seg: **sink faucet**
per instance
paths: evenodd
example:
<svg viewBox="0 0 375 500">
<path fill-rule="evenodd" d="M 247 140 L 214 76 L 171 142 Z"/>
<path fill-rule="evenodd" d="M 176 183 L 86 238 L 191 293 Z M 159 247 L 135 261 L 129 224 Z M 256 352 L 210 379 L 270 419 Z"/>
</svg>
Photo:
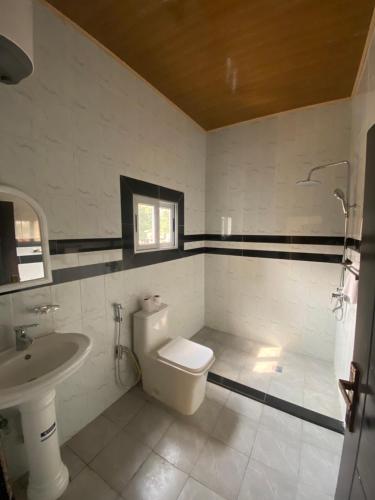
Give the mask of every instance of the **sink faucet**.
<svg viewBox="0 0 375 500">
<path fill-rule="evenodd" d="M 34 339 L 30 336 L 27 333 L 27 329 L 33 327 L 37 327 L 38 325 L 37 323 L 33 323 L 35 324 L 22 325 L 14 327 L 14 329 L 16 336 L 16 349 L 17 351 L 21 351 L 26 349 L 33 343 Z"/>
</svg>

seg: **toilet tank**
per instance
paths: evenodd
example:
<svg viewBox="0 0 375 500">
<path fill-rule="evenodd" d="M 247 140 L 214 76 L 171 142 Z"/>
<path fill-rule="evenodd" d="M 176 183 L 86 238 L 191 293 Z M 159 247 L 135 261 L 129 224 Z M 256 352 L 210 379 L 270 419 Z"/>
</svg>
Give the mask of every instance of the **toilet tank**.
<svg viewBox="0 0 375 500">
<path fill-rule="evenodd" d="M 142 310 L 135 313 L 133 318 L 134 326 L 134 351 L 139 356 L 151 353 L 164 344 L 168 339 L 168 304 L 161 304 L 158 310 L 154 312 L 146 312 Z"/>
</svg>

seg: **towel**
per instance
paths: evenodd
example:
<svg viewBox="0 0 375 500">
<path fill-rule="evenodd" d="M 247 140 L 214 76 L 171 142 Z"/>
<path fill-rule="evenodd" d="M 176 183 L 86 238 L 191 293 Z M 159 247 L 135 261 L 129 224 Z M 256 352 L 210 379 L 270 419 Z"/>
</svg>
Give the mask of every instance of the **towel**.
<svg viewBox="0 0 375 500">
<path fill-rule="evenodd" d="M 347 302 L 352 303 L 350 304 L 355 304 L 357 303 L 358 293 L 358 281 L 355 276 L 355 275 L 348 271 L 346 273 L 344 286 L 343 291 L 343 293 L 346 298 Z"/>
</svg>

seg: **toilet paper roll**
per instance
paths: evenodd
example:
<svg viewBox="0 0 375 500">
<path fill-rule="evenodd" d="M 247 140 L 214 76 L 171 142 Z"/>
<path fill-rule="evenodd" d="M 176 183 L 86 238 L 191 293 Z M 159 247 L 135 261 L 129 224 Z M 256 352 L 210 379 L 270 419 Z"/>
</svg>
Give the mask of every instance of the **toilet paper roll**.
<svg viewBox="0 0 375 500">
<path fill-rule="evenodd" d="M 149 312 L 153 312 L 155 307 L 153 302 L 152 297 L 147 297 L 143 299 L 142 304 L 142 310 L 149 313 Z"/>
<path fill-rule="evenodd" d="M 159 308 L 161 304 L 161 296 L 159 295 L 154 295 L 153 297 L 153 301 L 156 307 Z"/>
</svg>

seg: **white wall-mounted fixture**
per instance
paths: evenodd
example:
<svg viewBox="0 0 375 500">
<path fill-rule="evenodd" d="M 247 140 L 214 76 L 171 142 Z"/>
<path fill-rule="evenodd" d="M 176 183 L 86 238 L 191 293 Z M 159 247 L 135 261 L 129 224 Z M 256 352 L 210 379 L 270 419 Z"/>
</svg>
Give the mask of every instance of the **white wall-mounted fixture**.
<svg viewBox="0 0 375 500">
<path fill-rule="evenodd" d="M 7 84 L 16 84 L 28 76 L 33 72 L 33 7 L 32 0 L 0 0 L 0 82 Z"/>
<path fill-rule="evenodd" d="M 17 406 L 21 414 L 23 434 L 29 465 L 29 482 L 26 496 L 30 500 L 56 500 L 61 497 L 69 483 L 69 474 L 67 468 L 61 459 L 55 408 L 55 389 L 57 385 L 67 379 L 81 367 L 91 351 L 92 345 L 90 338 L 82 334 L 68 333 L 61 334 L 53 333 L 35 339 L 29 346 L 18 351 L 13 348 L 0 353 L 0 410 Z"/>
</svg>

